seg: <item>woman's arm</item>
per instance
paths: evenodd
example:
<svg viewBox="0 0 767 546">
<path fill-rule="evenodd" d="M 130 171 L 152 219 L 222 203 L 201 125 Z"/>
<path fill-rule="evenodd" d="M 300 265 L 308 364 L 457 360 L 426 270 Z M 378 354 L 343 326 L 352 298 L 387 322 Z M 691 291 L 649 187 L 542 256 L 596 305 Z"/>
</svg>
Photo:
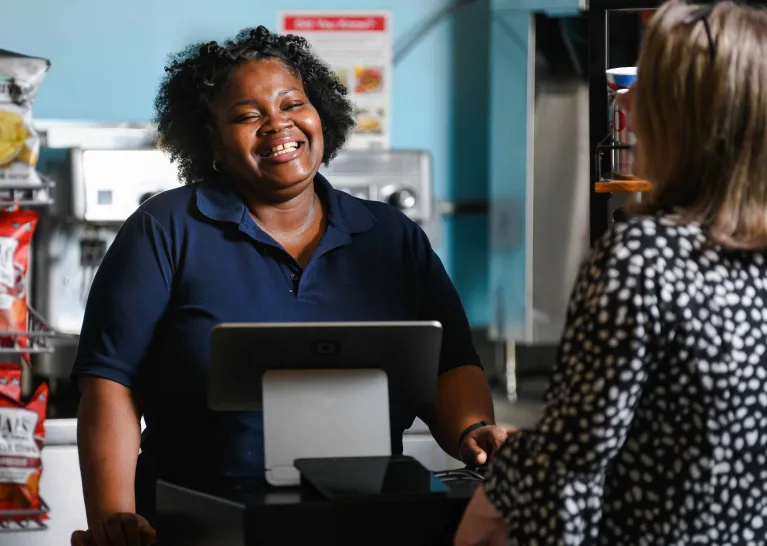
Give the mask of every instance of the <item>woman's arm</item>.
<svg viewBox="0 0 767 546">
<path fill-rule="evenodd" d="M 470 426 L 483 421 L 494 424 L 494 412 L 492 396 L 483 369 L 475 365 L 466 365 L 453 368 L 439 375 L 434 407 L 431 412 L 424 416 L 436 441 L 445 452 L 456 459 L 461 460 L 458 443 L 461 434 Z"/>
<path fill-rule="evenodd" d="M 509 535 L 522 545 L 533 541 L 581 544 L 596 538 L 600 526 L 605 479 L 608 467 L 625 442 L 654 361 L 659 340 L 659 276 L 655 264 L 640 251 L 655 245 L 636 225 L 609 233 L 583 268 L 572 297 L 555 373 L 552 378 L 544 416 L 536 428 L 511 435 L 491 466 L 491 478 L 486 487 L 487 496 L 509 525 Z"/>
<path fill-rule="evenodd" d="M 435 439 L 443 450 L 454 458 L 462 460 L 458 442 L 466 428 L 483 421 L 494 425 L 493 400 L 487 379 L 474 346 L 471 329 L 459 296 L 441 261 L 432 248 L 424 232 L 414 224 L 413 241 L 412 246 L 419 276 L 420 316 L 422 320 L 436 320 L 442 324 L 442 339 L 438 379 L 434 405 L 419 415 L 427 424 Z M 500 428 L 488 431 L 488 438 L 494 434 L 498 437 L 497 446 L 505 440 L 505 431 Z M 492 445 L 482 447 L 492 450 Z"/>
<path fill-rule="evenodd" d="M 140 413 L 129 389 L 113 381 L 91 377 L 85 377 L 80 380 L 81 396 L 78 413 L 78 446 L 87 517 L 90 527 L 113 513 L 135 513 L 134 483 L 137 459 L 140 447 Z"/>
<path fill-rule="evenodd" d="M 124 223 L 109 249 L 95 278 L 89 295 L 72 375 L 82 388 L 78 422 L 78 449 L 80 454 L 83 485 L 89 519 L 91 523 L 110 514 L 135 511 L 134 480 L 140 441 L 140 412 L 133 398 L 139 372 L 143 367 L 160 364 L 145 361 L 157 327 L 168 308 L 174 273 L 172 242 L 165 229 L 152 215 L 141 208 Z"/>
</svg>

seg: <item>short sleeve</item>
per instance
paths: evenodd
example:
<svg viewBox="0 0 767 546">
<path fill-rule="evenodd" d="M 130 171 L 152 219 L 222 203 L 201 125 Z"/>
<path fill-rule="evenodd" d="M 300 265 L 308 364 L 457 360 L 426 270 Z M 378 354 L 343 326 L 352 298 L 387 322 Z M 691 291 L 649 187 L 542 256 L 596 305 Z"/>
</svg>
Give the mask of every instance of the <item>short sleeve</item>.
<svg viewBox="0 0 767 546">
<path fill-rule="evenodd" d="M 166 311 L 170 298 L 173 275 L 172 245 L 165 231 L 153 216 L 140 209 L 125 222 L 116 236 L 95 276 L 88 298 L 72 378 L 76 379 L 82 376 L 94 376 L 109 379 L 132 389 L 140 365 L 150 346 L 157 325 Z"/>
<path fill-rule="evenodd" d="M 606 474 L 612 460 L 623 446 L 650 373 L 658 337 L 658 303 L 654 267 L 641 252 L 651 244 L 637 227 L 634 236 L 627 236 L 624 227 L 606 236 L 582 269 L 571 299 L 565 331 L 559 351 L 556 371 L 552 378 L 544 416 L 535 429 L 521 431 L 510 436 L 491 466 L 491 478 L 486 487 L 488 496 L 509 523 L 511 544 L 590 544 L 597 536 L 602 517 L 602 502 Z"/>
<path fill-rule="evenodd" d="M 420 315 L 421 320 L 435 320 L 442 324 L 442 343 L 439 369 L 441 373 L 460 366 L 469 365 L 481 366 L 481 362 L 474 346 L 471 329 L 458 293 L 447 273 L 440 259 L 434 251 L 426 235 L 420 227 L 415 224 L 414 246 L 418 267 L 421 306 Z"/>
</svg>

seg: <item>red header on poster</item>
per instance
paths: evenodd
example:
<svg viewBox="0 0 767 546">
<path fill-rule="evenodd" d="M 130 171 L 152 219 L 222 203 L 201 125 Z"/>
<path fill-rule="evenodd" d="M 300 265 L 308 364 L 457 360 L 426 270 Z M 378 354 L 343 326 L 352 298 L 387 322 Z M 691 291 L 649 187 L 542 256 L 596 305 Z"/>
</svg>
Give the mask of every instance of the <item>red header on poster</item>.
<svg viewBox="0 0 767 546">
<path fill-rule="evenodd" d="M 284 30 L 288 32 L 317 32 L 330 31 L 337 32 L 341 31 L 362 32 L 381 32 L 386 30 L 386 18 L 382 16 L 320 16 L 285 16 L 284 21 Z"/>
</svg>

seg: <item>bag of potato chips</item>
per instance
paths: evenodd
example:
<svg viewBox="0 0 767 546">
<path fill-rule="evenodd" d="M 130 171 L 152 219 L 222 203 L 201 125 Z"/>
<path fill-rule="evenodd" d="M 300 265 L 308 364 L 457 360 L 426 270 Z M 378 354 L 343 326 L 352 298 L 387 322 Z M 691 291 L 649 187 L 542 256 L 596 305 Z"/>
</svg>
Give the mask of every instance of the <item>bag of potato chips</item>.
<svg viewBox="0 0 767 546">
<path fill-rule="evenodd" d="M 0 213 L 0 347 L 29 347 L 27 336 L 11 335 L 7 332 L 25 332 L 28 328 L 28 298 L 27 294 L 30 252 L 30 246 L 39 218 L 39 212 L 27 209 L 14 210 Z"/>
<path fill-rule="evenodd" d="M 46 417 L 49 391 L 47 384 L 42 383 L 26 404 L 0 394 L 0 519 L 3 511 L 19 511 L 36 512 L 41 510 L 42 504 L 39 492 L 39 484 L 43 469 L 41 455 L 45 440 L 44 422 Z M 27 518 L 20 516 L 11 516 L 10 521 L 22 521 Z M 47 515 L 41 514 L 36 519 L 40 521 L 47 519 Z"/>
<path fill-rule="evenodd" d="M 0 396 L 4 396 L 18 402 L 21 398 L 21 391 L 22 369 L 21 365 L 10 362 L 0 362 Z"/>
<path fill-rule="evenodd" d="M 37 164 L 40 145 L 39 137 L 32 125 L 31 106 L 50 65 L 49 61 L 41 58 L 31 57 L 0 49 L 0 186 L 14 186 L 30 184 L 40 184 L 40 180 L 35 168 Z"/>
</svg>

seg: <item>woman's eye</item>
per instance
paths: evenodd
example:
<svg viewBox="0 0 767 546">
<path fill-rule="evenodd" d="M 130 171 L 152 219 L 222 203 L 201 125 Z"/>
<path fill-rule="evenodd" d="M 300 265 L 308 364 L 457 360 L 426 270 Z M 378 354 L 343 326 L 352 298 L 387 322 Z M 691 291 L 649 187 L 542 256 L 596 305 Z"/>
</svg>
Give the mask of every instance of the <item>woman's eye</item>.
<svg viewBox="0 0 767 546">
<path fill-rule="evenodd" d="M 303 104 L 299 102 L 295 102 L 297 103 L 291 103 L 285 106 L 285 109 L 288 110 L 294 109 L 301 106 Z"/>
<path fill-rule="evenodd" d="M 235 120 L 238 122 L 254 121 L 260 118 L 257 114 L 245 114 L 239 117 Z"/>
</svg>

